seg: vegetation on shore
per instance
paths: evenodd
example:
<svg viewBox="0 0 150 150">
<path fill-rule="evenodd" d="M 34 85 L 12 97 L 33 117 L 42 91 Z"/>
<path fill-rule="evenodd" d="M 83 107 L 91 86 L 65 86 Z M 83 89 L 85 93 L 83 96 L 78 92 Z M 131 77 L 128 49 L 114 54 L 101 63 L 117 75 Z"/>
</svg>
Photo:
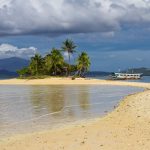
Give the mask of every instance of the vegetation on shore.
<svg viewBox="0 0 150 150">
<path fill-rule="evenodd" d="M 73 64 L 71 64 L 71 58 L 73 55 L 73 54 L 77 52 L 76 49 L 77 47 L 72 40 L 66 39 L 68 40 L 64 41 L 62 47 L 59 49 L 53 48 L 47 55 L 43 56 L 42 56 L 39 54 L 35 54 L 35 56 L 31 58 L 29 66 L 28 66 L 17 71 L 19 75 L 20 78 L 44 78 L 50 76 L 72 76 L 74 80 L 75 77 L 84 77 L 86 72 L 89 70 L 90 66 L 90 59 L 87 53 L 85 52 L 81 52 L 78 56 Z M 66 53 L 68 57 L 68 61 L 65 61 L 63 53 Z"/>
</svg>

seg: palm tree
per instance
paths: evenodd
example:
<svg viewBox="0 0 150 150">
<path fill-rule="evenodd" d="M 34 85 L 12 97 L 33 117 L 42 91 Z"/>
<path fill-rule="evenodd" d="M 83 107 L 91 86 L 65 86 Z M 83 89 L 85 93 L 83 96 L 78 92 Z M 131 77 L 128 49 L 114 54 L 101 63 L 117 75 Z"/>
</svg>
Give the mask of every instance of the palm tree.
<svg viewBox="0 0 150 150">
<path fill-rule="evenodd" d="M 52 72 L 55 74 L 53 75 L 57 75 L 57 72 L 61 72 L 61 68 L 62 68 L 64 63 L 64 59 L 60 51 L 54 48 L 53 48 L 51 52 L 51 58 Z"/>
<path fill-rule="evenodd" d="M 90 64 L 90 59 L 87 53 L 86 52 L 82 52 L 79 56 L 77 60 L 77 64 L 78 74 L 80 76 L 84 76 L 85 73 L 89 70 L 91 63 Z"/>
<path fill-rule="evenodd" d="M 31 58 L 31 61 L 29 67 L 30 70 L 32 75 L 37 75 L 42 74 L 43 64 L 43 59 L 41 55 L 37 54 L 35 54 L 35 56 Z"/>
<path fill-rule="evenodd" d="M 44 71 L 46 74 L 50 74 L 51 73 L 52 65 L 52 61 L 51 54 L 47 54 L 44 58 Z"/>
<path fill-rule="evenodd" d="M 30 71 L 28 67 L 25 67 L 21 69 L 16 72 L 18 73 L 20 78 L 26 77 L 30 75 Z"/>
<path fill-rule="evenodd" d="M 68 53 L 69 65 L 69 69 L 68 72 L 69 70 L 68 74 L 70 71 L 70 66 L 71 56 L 75 51 L 76 46 L 77 47 L 72 40 L 67 39 L 67 40 L 63 42 L 62 51 L 63 49 L 63 51 Z"/>
</svg>

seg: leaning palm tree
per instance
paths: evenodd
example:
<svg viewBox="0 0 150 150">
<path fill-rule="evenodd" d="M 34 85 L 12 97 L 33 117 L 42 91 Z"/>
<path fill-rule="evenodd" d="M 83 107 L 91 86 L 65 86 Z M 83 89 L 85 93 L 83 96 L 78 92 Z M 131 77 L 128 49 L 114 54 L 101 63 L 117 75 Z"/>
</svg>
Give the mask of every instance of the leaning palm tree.
<svg viewBox="0 0 150 150">
<path fill-rule="evenodd" d="M 64 63 L 64 59 L 60 51 L 54 48 L 53 48 L 51 52 L 51 59 L 52 71 L 54 75 L 57 75 L 57 72 L 61 72 L 60 71 Z"/>
<path fill-rule="evenodd" d="M 31 61 L 29 67 L 30 70 L 32 75 L 37 75 L 42 74 L 43 63 L 43 59 L 41 55 L 37 54 L 35 54 L 35 56 L 31 58 Z"/>
<path fill-rule="evenodd" d="M 90 64 L 90 59 L 87 53 L 86 52 L 82 52 L 79 56 L 77 60 L 77 64 L 78 74 L 80 76 L 84 76 L 85 73 L 89 70 L 91 63 Z"/>
<path fill-rule="evenodd" d="M 71 59 L 71 55 L 75 52 L 75 48 L 77 47 L 72 40 L 67 39 L 67 40 L 63 42 L 62 50 L 65 52 L 67 52 L 68 56 L 69 64 L 69 69 L 70 71 L 70 65 L 71 61 L 70 63 Z M 67 72 L 69 73 L 71 71 Z"/>
</svg>

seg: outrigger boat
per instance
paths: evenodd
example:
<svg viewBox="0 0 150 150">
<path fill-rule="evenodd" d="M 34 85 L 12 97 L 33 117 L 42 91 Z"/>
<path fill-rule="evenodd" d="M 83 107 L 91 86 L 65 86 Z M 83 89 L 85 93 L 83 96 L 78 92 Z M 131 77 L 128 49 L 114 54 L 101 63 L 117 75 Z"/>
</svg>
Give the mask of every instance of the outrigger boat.
<svg viewBox="0 0 150 150">
<path fill-rule="evenodd" d="M 130 73 L 132 74 L 126 73 L 112 73 L 112 75 L 110 75 L 110 79 L 115 80 L 134 80 L 141 79 L 142 75 L 142 73 Z"/>
</svg>

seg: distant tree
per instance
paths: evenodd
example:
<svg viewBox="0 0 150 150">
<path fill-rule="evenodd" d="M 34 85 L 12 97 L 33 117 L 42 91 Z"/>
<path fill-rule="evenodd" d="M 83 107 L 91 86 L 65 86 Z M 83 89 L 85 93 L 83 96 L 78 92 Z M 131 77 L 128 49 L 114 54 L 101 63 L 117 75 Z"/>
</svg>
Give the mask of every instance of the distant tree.
<svg viewBox="0 0 150 150">
<path fill-rule="evenodd" d="M 64 41 L 62 47 L 62 49 L 65 53 L 66 51 L 68 55 L 69 65 L 68 72 L 69 70 L 68 74 L 70 74 L 70 67 L 71 63 L 70 65 L 71 61 L 71 56 L 75 51 L 76 46 L 77 47 L 72 40 L 71 40 L 68 39 Z"/>
<path fill-rule="evenodd" d="M 39 75 L 43 74 L 43 68 L 44 60 L 41 55 L 37 54 L 35 54 L 35 56 L 31 58 L 31 61 L 29 67 L 31 74 L 32 75 Z"/>
<path fill-rule="evenodd" d="M 54 48 L 53 48 L 51 52 L 51 62 L 53 75 L 57 75 L 57 73 L 61 73 L 61 69 L 63 68 L 64 60 L 64 59 L 60 51 Z"/>
<path fill-rule="evenodd" d="M 77 60 L 77 64 L 78 74 L 80 76 L 84 76 L 87 71 L 89 70 L 91 63 L 90 64 L 90 59 L 87 53 L 86 52 L 82 52 L 79 56 Z"/>
</svg>

